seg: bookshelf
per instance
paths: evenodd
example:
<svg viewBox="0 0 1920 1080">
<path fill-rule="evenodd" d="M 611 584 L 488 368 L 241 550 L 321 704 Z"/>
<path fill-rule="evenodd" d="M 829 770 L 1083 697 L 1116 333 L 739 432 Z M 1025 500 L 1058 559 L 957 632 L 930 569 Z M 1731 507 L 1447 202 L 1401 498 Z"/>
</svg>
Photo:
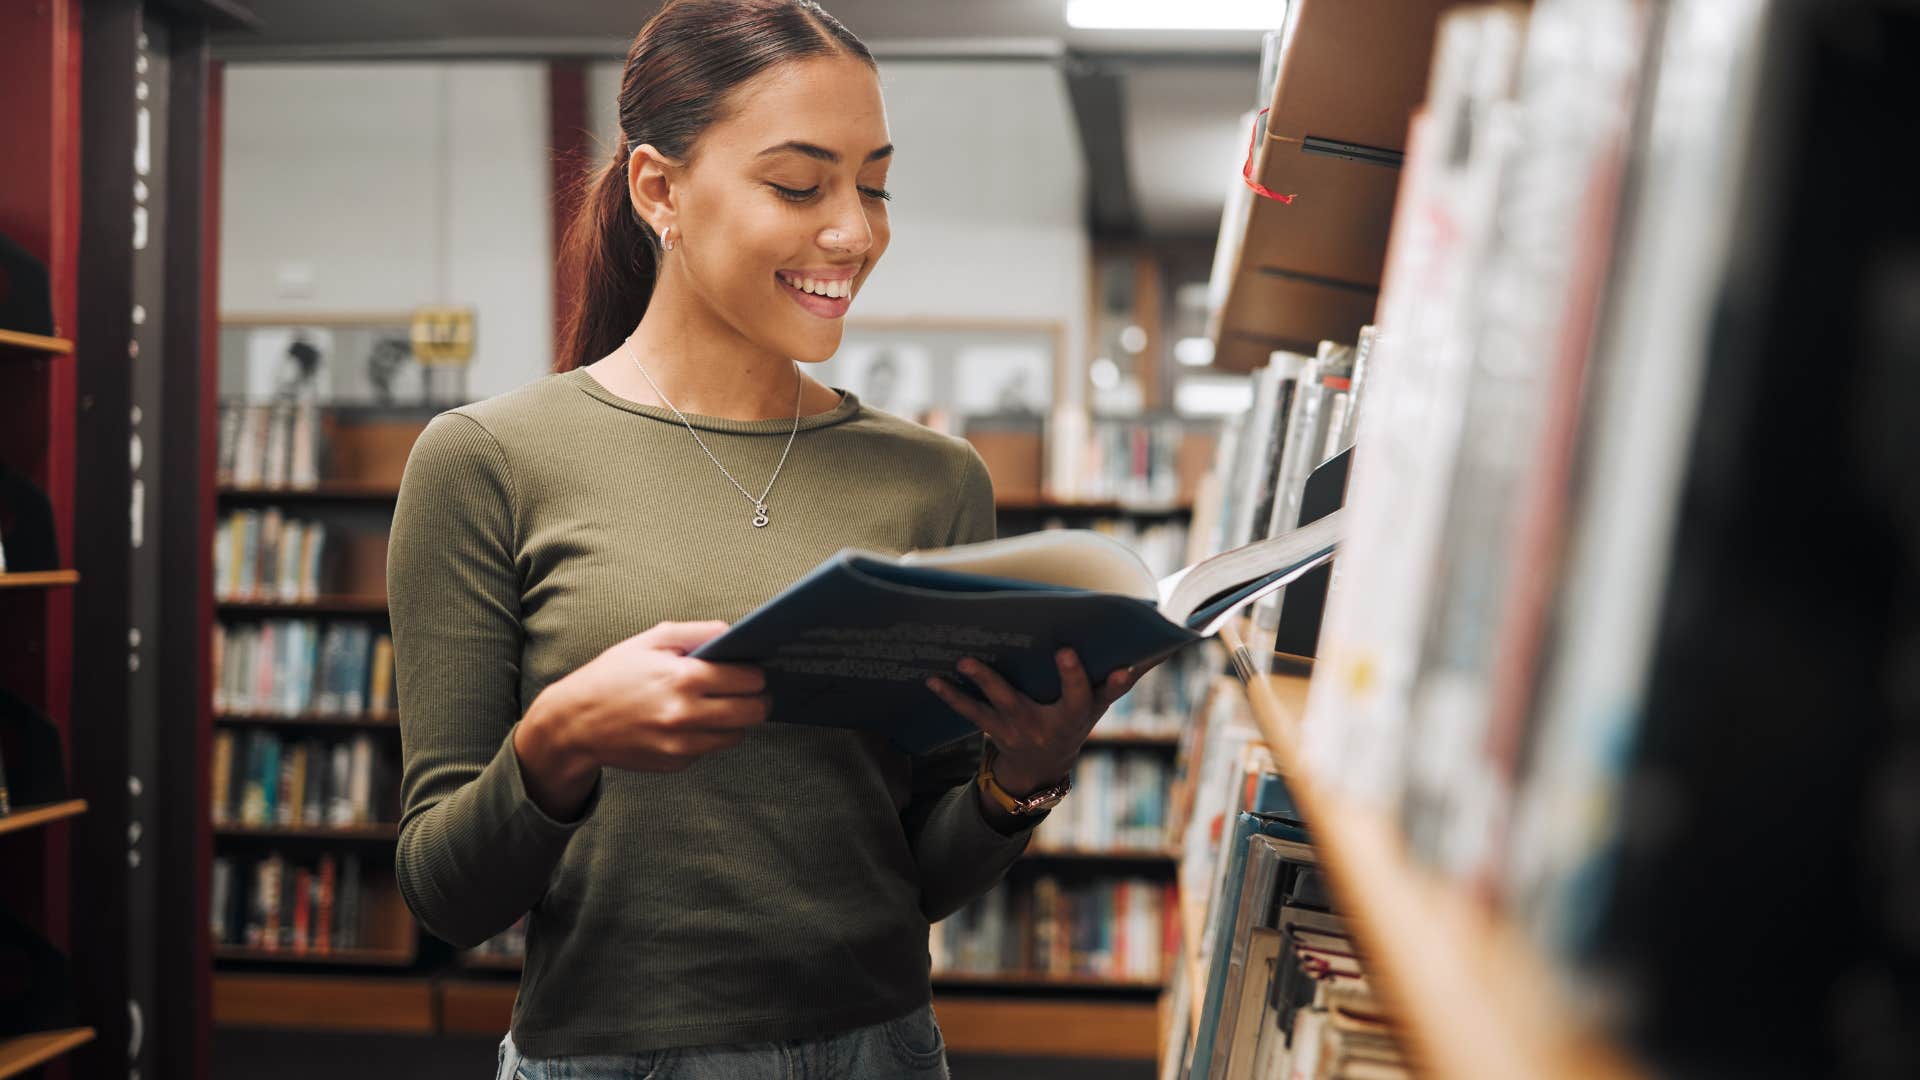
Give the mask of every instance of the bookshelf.
<svg viewBox="0 0 1920 1080">
<path fill-rule="evenodd" d="M 75 346 L 71 339 L 36 334 L 4 329 L 0 329 L 0 359 L 37 354 L 56 356 L 71 355 Z"/>
<path fill-rule="evenodd" d="M 215 696 L 206 711 L 214 760 L 231 770 L 213 783 L 212 796 L 227 803 L 207 826 L 228 899 L 211 953 L 217 1024 L 312 1030 L 427 1033 L 435 1030 L 426 982 L 446 950 L 426 945 L 393 880 L 392 865 L 398 781 L 399 717 L 392 707 L 390 671 L 380 676 L 386 627 L 385 544 L 406 453 L 436 408 L 322 404 L 270 407 L 227 396 L 205 423 L 222 434 L 207 481 L 216 509 L 208 544 L 219 546 L 208 631 L 218 630 Z M 260 898 L 278 895 L 278 921 L 259 914 Z M 323 911 L 331 917 L 329 947 L 319 947 Z"/>
<path fill-rule="evenodd" d="M 1381 814 L 1337 794 L 1317 781 L 1298 750 L 1308 679 L 1253 670 L 1244 639 L 1244 624 L 1231 624 L 1220 633 L 1243 680 L 1253 716 L 1314 833 L 1316 847 L 1368 958 L 1421 1060 L 1435 1077 L 1518 1080 L 1549 1076 L 1571 1080 L 1632 1080 L 1640 1075 L 1619 1052 L 1575 1021 L 1546 964 L 1514 929 L 1461 888 L 1417 867 L 1406 853 L 1396 827 Z"/>
<path fill-rule="evenodd" d="M 51 570 L 0 574 L 0 589 L 36 589 L 66 587 L 79 584 L 79 573 L 74 570 Z"/>
<path fill-rule="evenodd" d="M 87 803 L 82 799 L 71 799 L 56 803 L 26 807 L 15 807 L 10 814 L 0 817 L 0 835 L 32 829 L 74 817 L 86 811 Z"/>
<path fill-rule="evenodd" d="M 0 1038 L 0 1079 L 16 1076 L 48 1063 L 93 1040 L 96 1036 L 93 1028 L 64 1029 Z"/>
</svg>

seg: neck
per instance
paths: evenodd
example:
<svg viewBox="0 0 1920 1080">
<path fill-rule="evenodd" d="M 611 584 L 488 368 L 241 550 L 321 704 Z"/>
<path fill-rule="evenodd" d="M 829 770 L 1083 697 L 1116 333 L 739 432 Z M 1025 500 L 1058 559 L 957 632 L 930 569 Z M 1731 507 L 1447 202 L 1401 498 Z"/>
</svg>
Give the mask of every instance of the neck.
<svg viewBox="0 0 1920 1080">
<path fill-rule="evenodd" d="M 663 396 L 682 412 L 741 420 L 755 420 L 792 417 L 796 410 L 796 384 L 801 379 L 796 363 L 750 343 L 681 285 L 677 273 L 664 276 L 630 342 L 610 356 L 608 376 L 622 380 L 615 391 L 636 400 L 652 401 Z M 635 356 L 644 367 L 645 378 L 635 364 Z"/>
</svg>

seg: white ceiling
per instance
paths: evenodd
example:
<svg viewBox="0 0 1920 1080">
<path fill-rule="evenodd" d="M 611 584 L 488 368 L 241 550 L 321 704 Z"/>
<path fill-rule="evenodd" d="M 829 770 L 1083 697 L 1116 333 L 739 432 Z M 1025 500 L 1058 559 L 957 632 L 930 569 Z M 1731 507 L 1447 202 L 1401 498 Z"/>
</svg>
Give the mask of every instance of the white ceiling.
<svg viewBox="0 0 1920 1080">
<path fill-rule="evenodd" d="M 360 45 L 362 55 L 434 42 L 444 46 L 465 43 L 486 49 L 528 48 L 624 52 L 624 45 L 660 4 L 655 0 L 330 0 L 242 0 L 265 24 L 263 35 L 228 35 L 221 43 L 223 52 L 267 46 L 280 54 L 301 47 Z M 829 0 L 823 6 L 876 49 L 934 43 L 952 47 L 1013 41 L 1050 42 L 1069 48 L 1103 52 L 1196 52 L 1258 54 L 1259 34 L 1251 32 L 1139 33 L 1071 30 L 1064 21 L 1065 0 Z M 1273 0 L 1276 26 L 1284 11 L 1284 0 Z"/>
<path fill-rule="evenodd" d="M 1045 63 L 1072 54 L 1092 58 L 1121 75 L 1127 178 L 1140 225 L 1150 235 L 1208 235 L 1216 231 L 1226 187 L 1246 146 L 1239 119 L 1254 97 L 1260 34 L 1248 32 L 1146 33 L 1071 30 L 1064 21 L 1065 0 L 829 0 L 823 5 L 870 45 L 885 65 L 915 60 L 1026 57 Z M 637 28 L 660 6 L 657 0 L 366 0 L 245 0 L 265 24 L 261 33 L 228 33 L 215 40 L 216 56 L 234 61 L 303 59 L 568 56 L 619 59 Z M 1062 100 L 1048 105 L 1066 107 L 1065 75 L 1051 83 Z M 1276 24 L 1284 11 L 1284 0 L 1274 0 Z"/>
</svg>

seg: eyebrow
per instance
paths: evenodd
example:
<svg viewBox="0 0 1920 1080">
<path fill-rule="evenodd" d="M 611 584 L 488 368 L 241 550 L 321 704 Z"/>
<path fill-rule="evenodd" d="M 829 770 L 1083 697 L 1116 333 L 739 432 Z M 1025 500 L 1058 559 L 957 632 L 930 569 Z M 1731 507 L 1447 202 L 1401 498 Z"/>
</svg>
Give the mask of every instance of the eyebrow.
<svg viewBox="0 0 1920 1080">
<path fill-rule="evenodd" d="M 796 152 L 812 158 L 838 164 L 841 160 L 841 156 L 838 152 L 810 143 L 791 140 L 762 150 L 756 157 L 762 157 L 785 152 Z M 865 159 L 868 163 L 892 156 L 894 145 L 888 144 L 870 153 Z"/>
</svg>

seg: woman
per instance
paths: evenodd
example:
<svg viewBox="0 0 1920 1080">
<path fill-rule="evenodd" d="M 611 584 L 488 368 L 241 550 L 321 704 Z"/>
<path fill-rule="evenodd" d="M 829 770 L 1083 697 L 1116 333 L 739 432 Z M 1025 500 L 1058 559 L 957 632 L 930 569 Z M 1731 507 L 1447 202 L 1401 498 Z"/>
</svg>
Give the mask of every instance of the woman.
<svg viewBox="0 0 1920 1080">
<path fill-rule="evenodd" d="M 434 934 L 474 946 L 529 913 L 526 967 L 498 1067 L 501 1077 L 945 1076 L 944 1045 L 929 1007 L 928 926 L 990 888 L 1023 849 L 1098 717 L 1136 678 L 1124 671 L 1095 682 L 1063 653 L 1061 700 L 1035 704 L 978 663 L 959 667 L 986 701 L 934 679 L 929 689 L 989 734 L 915 760 L 853 730 L 765 723 L 772 706 L 757 666 L 706 662 L 684 655 L 845 545 L 905 552 L 992 537 L 992 482 L 970 445 L 872 409 L 801 372 L 837 350 L 845 313 L 887 246 L 889 140 L 874 62 L 861 41 L 807 0 L 679 0 L 650 20 L 631 46 L 618 105 L 625 145 L 589 193 L 567 243 L 583 295 L 554 376 L 434 418 L 410 455 L 394 520 L 388 569 L 406 758 L 397 878 L 411 909 Z"/>
</svg>

